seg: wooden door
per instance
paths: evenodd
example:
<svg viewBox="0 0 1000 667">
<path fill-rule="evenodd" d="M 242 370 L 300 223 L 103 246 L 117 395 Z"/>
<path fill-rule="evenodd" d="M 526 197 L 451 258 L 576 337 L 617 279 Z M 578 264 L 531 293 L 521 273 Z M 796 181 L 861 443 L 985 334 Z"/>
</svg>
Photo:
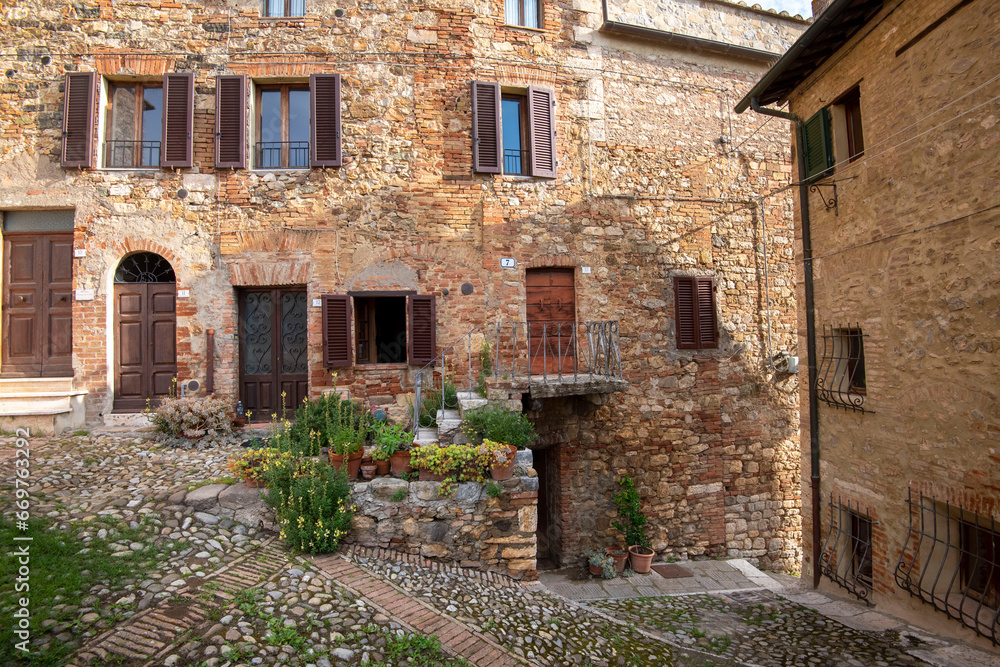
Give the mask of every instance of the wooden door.
<svg viewBox="0 0 1000 667">
<path fill-rule="evenodd" d="M 573 268 L 544 268 L 540 269 L 528 269 L 526 275 L 526 313 L 528 325 L 528 343 L 530 358 L 530 370 L 532 374 L 573 372 L 575 365 L 575 292 Z"/>
<path fill-rule="evenodd" d="M 251 411 L 253 421 L 267 421 L 274 414 L 291 419 L 298 405 L 307 397 L 308 379 L 307 321 L 306 292 L 302 288 L 246 289 L 239 294 L 240 354 L 240 398 L 246 411 Z"/>
<path fill-rule="evenodd" d="M 72 376 L 72 261 L 73 233 L 31 233 L 7 232 L 4 237 L 3 357 L 2 368 L 4 377 Z"/>
<path fill-rule="evenodd" d="M 145 409 L 148 399 L 154 401 L 169 395 L 176 372 L 176 310 L 175 305 L 176 283 L 117 283 L 115 287 L 115 370 L 116 376 L 114 406 L 115 411 L 133 411 Z"/>
</svg>

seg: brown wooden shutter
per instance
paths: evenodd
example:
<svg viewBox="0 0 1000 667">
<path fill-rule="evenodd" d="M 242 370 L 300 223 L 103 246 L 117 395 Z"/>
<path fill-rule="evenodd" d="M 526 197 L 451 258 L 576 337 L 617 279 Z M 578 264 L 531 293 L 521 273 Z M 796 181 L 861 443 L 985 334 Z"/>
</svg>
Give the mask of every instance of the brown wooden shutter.
<svg viewBox="0 0 1000 667">
<path fill-rule="evenodd" d="M 312 74 L 310 78 L 311 118 L 311 165 L 315 167 L 342 166 L 341 125 L 342 120 L 341 107 L 341 74 Z"/>
<path fill-rule="evenodd" d="M 246 164 L 246 77 L 242 75 L 226 75 L 216 77 L 216 121 L 215 166 L 219 168 L 245 168 Z"/>
<path fill-rule="evenodd" d="M 715 311 L 715 279 L 711 277 L 699 277 L 677 276 L 674 280 L 675 313 L 678 349 L 701 349 L 718 347 L 717 322 Z"/>
<path fill-rule="evenodd" d="M 324 363 L 326 367 L 343 367 L 352 365 L 351 324 L 351 304 L 350 297 L 346 295 L 323 295 L 322 300 L 323 339 Z"/>
<path fill-rule="evenodd" d="M 161 166 L 171 168 L 191 167 L 193 163 L 193 111 L 194 77 L 193 73 L 169 73 L 164 75 L 163 86 L 164 109 L 163 114 L 163 128 L 161 142 Z"/>
<path fill-rule="evenodd" d="M 502 173 L 502 163 L 501 93 L 499 84 L 492 82 L 472 82 L 472 130 L 473 152 L 473 171 L 481 173 Z"/>
<path fill-rule="evenodd" d="M 436 357 L 436 332 L 435 299 L 434 295 L 411 295 L 408 300 L 410 336 L 408 340 L 409 344 L 408 355 L 410 364 L 424 365 L 433 361 Z"/>
<path fill-rule="evenodd" d="M 556 163 L 555 104 L 554 95 L 551 90 L 533 87 L 528 88 L 528 112 L 530 147 L 530 164 L 532 176 L 553 178 L 557 176 Z"/>
<path fill-rule="evenodd" d="M 63 115 L 63 124 L 61 166 L 66 167 L 93 167 L 93 136 L 94 132 L 96 73 L 66 73 Z"/>
</svg>

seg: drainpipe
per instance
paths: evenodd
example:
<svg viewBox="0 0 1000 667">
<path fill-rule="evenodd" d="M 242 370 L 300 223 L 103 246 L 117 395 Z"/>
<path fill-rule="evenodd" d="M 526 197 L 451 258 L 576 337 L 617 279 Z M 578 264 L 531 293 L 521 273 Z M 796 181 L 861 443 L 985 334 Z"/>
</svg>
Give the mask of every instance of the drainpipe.
<svg viewBox="0 0 1000 667">
<path fill-rule="evenodd" d="M 214 329 L 206 329 L 206 375 L 205 386 L 206 394 L 210 395 L 214 394 L 214 337 L 215 333 Z"/>
<path fill-rule="evenodd" d="M 817 379 L 813 268 L 809 203 L 805 166 L 801 150 L 803 143 L 801 131 L 803 121 L 794 114 L 760 106 L 757 98 L 753 97 L 749 105 L 757 113 L 793 121 L 796 129 L 796 145 L 798 149 L 799 193 L 802 231 L 808 366 L 808 387 L 812 516 L 812 543 L 813 587 L 818 588 L 820 577 L 821 538 L 820 519 L 820 454 L 818 430 L 818 400 L 816 390 Z"/>
</svg>

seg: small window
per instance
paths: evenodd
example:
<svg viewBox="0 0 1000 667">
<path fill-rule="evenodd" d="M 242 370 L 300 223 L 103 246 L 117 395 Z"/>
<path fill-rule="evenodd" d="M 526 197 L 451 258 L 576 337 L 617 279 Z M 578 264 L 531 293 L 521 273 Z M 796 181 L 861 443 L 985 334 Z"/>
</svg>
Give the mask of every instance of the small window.
<svg viewBox="0 0 1000 667">
<path fill-rule="evenodd" d="M 674 297 L 677 345 L 678 349 L 705 349 L 718 347 L 715 296 L 715 279 L 711 277 L 697 276 L 675 276 L 674 281 Z"/>
<path fill-rule="evenodd" d="M 505 23 L 508 25 L 533 28 L 537 29 L 541 27 L 541 4 L 540 0 L 505 0 Z"/>
<path fill-rule="evenodd" d="M 829 505 L 829 531 L 822 546 L 819 567 L 822 574 L 866 603 L 872 605 L 873 578 L 872 569 L 872 534 L 873 522 L 867 510 L 861 508 L 860 504 L 844 500 L 831 494 Z"/>
<path fill-rule="evenodd" d="M 257 141 L 255 145 L 255 166 L 259 169 L 285 169 L 308 168 L 310 164 L 310 91 L 308 85 L 287 85 L 258 86 L 256 103 L 257 115 Z"/>
<path fill-rule="evenodd" d="M 501 103 L 502 133 L 503 139 L 504 173 L 509 174 L 526 175 L 528 164 L 527 159 L 529 147 L 527 134 L 526 99 L 524 95 L 503 95 Z"/>
<path fill-rule="evenodd" d="M 1000 534 L 967 521 L 960 521 L 962 545 L 961 570 L 963 586 L 971 596 L 982 601 L 984 605 L 995 609 L 1000 607 Z"/>
<path fill-rule="evenodd" d="M 105 168 L 118 168 L 158 167 L 160 163 L 161 141 L 163 122 L 163 90 L 161 82 L 151 83 L 111 83 L 108 90 L 108 102 L 106 138 L 104 145 Z"/>
<path fill-rule="evenodd" d="M 304 16 L 305 0 L 265 0 L 264 7 L 265 16 L 270 18 L 291 17 L 300 17 Z"/>
<path fill-rule="evenodd" d="M 831 111 L 836 158 L 838 164 L 852 162 L 863 156 L 864 148 L 860 99 L 860 88 L 856 86 L 842 97 L 831 107 Z"/>
<path fill-rule="evenodd" d="M 355 297 L 355 335 L 357 364 L 405 363 L 407 359 L 406 328 L 406 296 L 388 296 L 386 297 Z"/>
<path fill-rule="evenodd" d="M 531 86 L 526 89 L 501 90 L 500 84 L 495 82 L 472 82 L 472 102 L 473 122 L 472 126 L 473 170 L 479 173 L 503 173 L 555 178 L 557 174 L 555 131 L 555 103 L 553 91 Z"/>
<path fill-rule="evenodd" d="M 872 576 L 872 560 L 871 556 L 872 546 L 872 523 L 871 518 L 851 511 L 851 534 L 852 556 L 851 570 L 855 580 L 871 590 L 873 581 Z"/>
<path fill-rule="evenodd" d="M 817 375 L 817 391 L 819 399 L 832 405 L 865 412 L 864 405 L 867 394 L 867 383 L 865 366 L 864 335 L 860 327 L 828 327 L 824 326 L 823 335 L 823 350 Z"/>
</svg>

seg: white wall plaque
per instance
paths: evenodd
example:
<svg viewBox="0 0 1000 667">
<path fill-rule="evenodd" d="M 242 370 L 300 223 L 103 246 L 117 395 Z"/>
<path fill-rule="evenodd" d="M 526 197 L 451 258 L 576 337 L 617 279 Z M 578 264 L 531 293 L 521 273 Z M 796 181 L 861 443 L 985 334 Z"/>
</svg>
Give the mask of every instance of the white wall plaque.
<svg viewBox="0 0 1000 667">
<path fill-rule="evenodd" d="M 94 300 L 95 296 L 95 289 L 92 288 L 88 289 L 75 289 L 75 301 L 89 301 Z"/>
<path fill-rule="evenodd" d="M 177 297 L 180 298 L 189 298 L 190 296 L 190 290 L 186 289 L 181 289 L 177 291 Z"/>
<path fill-rule="evenodd" d="M 313 299 L 312 302 L 312 306 L 315 307 L 321 307 L 322 305 L 322 300 L 320 299 Z"/>
<path fill-rule="evenodd" d="M 500 266 L 503 268 L 515 268 L 516 263 L 514 258 L 500 258 Z"/>
<path fill-rule="evenodd" d="M 74 251 L 74 257 L 77 258 L 81 258 L 86 256 L 87 252 L 85 248 L 75 248 Z"/>
<path fill-rule="evenodd" d="M 587 266 L 580 267 L 583 274 L 590 274 L 591 272 L 591 267 Z"/>
</svg>

